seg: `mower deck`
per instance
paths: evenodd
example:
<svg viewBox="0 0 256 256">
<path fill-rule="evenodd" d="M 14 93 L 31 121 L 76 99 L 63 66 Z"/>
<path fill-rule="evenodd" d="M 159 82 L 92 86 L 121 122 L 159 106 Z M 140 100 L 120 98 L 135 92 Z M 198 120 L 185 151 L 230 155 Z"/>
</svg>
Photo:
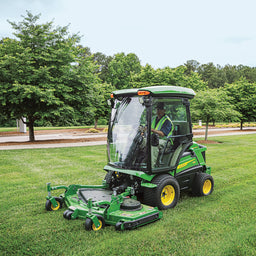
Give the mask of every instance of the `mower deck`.
<svg viewBox="0 0 256 256">
<path fill-rule="evenodd" d="M 155 207 L 144 205 L 137 201 L 133 195 L 131 188 L 127 188 L 125 192 L 118 195 L 113 191 L 103 186 L 91 186 L 71 185 L 68 187 L 63 186 L 53 187 L 52 188 L 48 182 L 47 187 L 48 193 L 46 205 L 46 210 L 57 210 L 62 207 L 63 202 L 68 208 L 63 214 L 64 218 L 69 220 L 78 219 L 85 219 L 85 228 L 88 230 L 94 230 L 96 231 L 102 228 L 106 225 L 115 225 L 116 230 L 133 229 L 160 219 L 162 217 L 162 213 Z M 53 190 L 66 188 L 64 195 L 57 197 L 51 196 L 51 191 Z"/>
</svg>

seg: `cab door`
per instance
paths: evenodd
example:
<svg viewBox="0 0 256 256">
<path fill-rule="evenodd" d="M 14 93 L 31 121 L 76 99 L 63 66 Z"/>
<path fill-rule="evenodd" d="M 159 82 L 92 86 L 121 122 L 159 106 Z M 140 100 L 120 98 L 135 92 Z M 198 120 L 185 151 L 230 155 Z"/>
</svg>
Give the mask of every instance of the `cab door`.
<svg viewBox="0 0 256 256">
<path fill-rule="evenodd" d="M 189 102 L 187 99 L 177 98 L 156 98 L 153 100 L 152 111 L 152 117 L 151 124 L 156 125 L 156 117 L 159 112 L 158 107 L 160 106 L 164 107 L 164 113 L 167 117 L 166 122 L 171 122 L 171 129 L 168 124 L 164 125 L 157 127 L 164 132 L 164 136 L 159 136 L 157 143 L 154 143 L 154 139 L 155 135 L 151 133 L 151 167 L 152 173 L 164 172 L 176 169 L 180 158 L 183 153 L 192 143 L 192 130 L 190 114 L 189 107 Z"/>
</svg>

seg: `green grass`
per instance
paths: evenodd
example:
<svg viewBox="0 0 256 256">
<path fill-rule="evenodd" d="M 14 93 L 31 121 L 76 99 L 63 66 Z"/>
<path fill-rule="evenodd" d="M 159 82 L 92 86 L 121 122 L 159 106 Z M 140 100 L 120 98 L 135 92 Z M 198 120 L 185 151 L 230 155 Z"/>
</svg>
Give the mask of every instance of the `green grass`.
<svg viewBox="0 0 256 256">
<path fill-rule="evenodd" d="M 35 132 L 36 131 L 43 130 L 55 130 L 72 129 L 85 129 L 95 127 L 92 125 L 90 126 L 74 126 L 58 127 L 34 127 Z M 0 132 L 15 132 L 17 131 L 17 127 L 0 127 Z M 105 125 L 98 125 L 97 128 L 104 128 L 108 126 Z M 27 126 L 27 130 L 28 132 L 28 128 Z"/>
<path fill-rule="evenodd" d="M 132 231 L 117 232 L 113 226 L 109 226 L 97 232 L 89 232 L 84 229 L 82 220 L 68 221 L 62 217 L 64 208 L 56 212 L 49 212 L 45 210 L 46 183 L 51 181 L 53 185 L 63 184 L 68 185 L 73 183 L 84 184 L 100 184 L 105 174 L 103 168 L 106 163 L 106 151 L 105 146 L 49 149 L 0 151 L 0 203 L 0 255 L 7 255 L 201 255 L 256 255 L 256 177 L 255 173 L 256 135 L 242 135 L 210 138 L 222 142 L 221 144 L 208 144 L 207 161 L 212 168 L 212 174 L 215 180 L 215 188 L 213 194 L 207 197 L 193 197 L 188 193 L 182 193 L 180 201 L 175 208 L 163 212 L 163 218 L 159 221 Z"/>
</svg>

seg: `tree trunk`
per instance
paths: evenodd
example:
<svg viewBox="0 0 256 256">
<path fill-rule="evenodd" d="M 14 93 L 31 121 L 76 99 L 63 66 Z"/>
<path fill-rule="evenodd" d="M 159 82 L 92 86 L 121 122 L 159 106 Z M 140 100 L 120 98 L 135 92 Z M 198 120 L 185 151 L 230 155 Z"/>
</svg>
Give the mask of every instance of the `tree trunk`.
<svg viewBox="0 0 256 256">
<path fill-rule="evenodd" d="M 240 130 L 243 130 L 243 120 L 241 120 L 240 125 Z"/>
<path fill-rule="evenodd" d="M 98 118 L 95 118 L 94 123 L 94 128 L 97 129 Z"/>
<path fill-rule="evenodd" d="M 34 142 L 35 141 L 34 130 L 34 121 L 33 120 L 29 120 L 28 124 L 29 130 L 29 140 L 30 142 Z"/>
<path fill-rule="evenodd" d="M 205 134 L 205 141 L 207 141 L 208 133 L 208 131 L 209 121 L 206 121 L 206 125 Z"/>
</svg>

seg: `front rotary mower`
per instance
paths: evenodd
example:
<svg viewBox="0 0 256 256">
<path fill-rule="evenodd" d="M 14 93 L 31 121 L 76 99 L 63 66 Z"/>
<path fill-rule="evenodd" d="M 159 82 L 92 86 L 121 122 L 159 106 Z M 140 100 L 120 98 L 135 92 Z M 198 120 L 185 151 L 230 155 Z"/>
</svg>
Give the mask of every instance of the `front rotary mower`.
<svg viewBox="0 0 256 256">
<path fill-rule="evenodd" d="M 107 150 L 108 154 L 108 164 L 103 168 L 107 173 L 101 186 L 76 185 L 51 187 L 49 183 L 47 186 L 48 194 L 46 205 L 46 210 L 58 210 L 64 202 L 68 209 L 64 213 L 65 219 L 74 219 L 78 218 L 85 219 L 85 225 L 86 229 L 98 230 L 106 224 L 115 225 L 117 230 L 132 229 L 162 218 L 162 214 L 158 209 L 163 210 L 172 208 L 177 204 L 182 190 L 191 190 L 196 196 L 206 196 L 212 193 L 214 185 L 214 181 L 211 175 L 211 168 L 206 165 L 205 147 L 192 141 L 192 126 L 190 114 L 190 101 L 195 95 L 194 91 L 187 88 L 171 86 L 156 86 L 137 89 L 131 89 L 116 91 L 112 93 L 109 103 L 112 109 L 109 122 Z M 65 189 L 65 193 L 60 197 L 53 197 L 50 192 L 57 189 Z"/>
<path fill-rule="evenodd" d="M 55 211 L 62 208 L 63 203 L 69 208 L 63 213 L 63 217 L 69 220 L 77 219 L 77 218 L 85 220 L 85 229 L 97 231 L 105 227 L 105 225 L 115 225 L 116 230 L 128 230 L 133 229 L 160 219 L 162 217 L 162 213 L 156 208 L 142 204 L 136 200 L 133 189 L 129 187 L 123 193 L 119 194 L 114 190 L 109 190 L 107 185 L 96 186 L 76 185 L 51 187 L 50 182 L 47 185 L 48 194 L 46 204 L 45 206 L 48 211 Z M 54 197 L 51 195 L 51 191 L 59 189 L 65 189 L 65 193 L 59 197 Z"/>
</svg>

